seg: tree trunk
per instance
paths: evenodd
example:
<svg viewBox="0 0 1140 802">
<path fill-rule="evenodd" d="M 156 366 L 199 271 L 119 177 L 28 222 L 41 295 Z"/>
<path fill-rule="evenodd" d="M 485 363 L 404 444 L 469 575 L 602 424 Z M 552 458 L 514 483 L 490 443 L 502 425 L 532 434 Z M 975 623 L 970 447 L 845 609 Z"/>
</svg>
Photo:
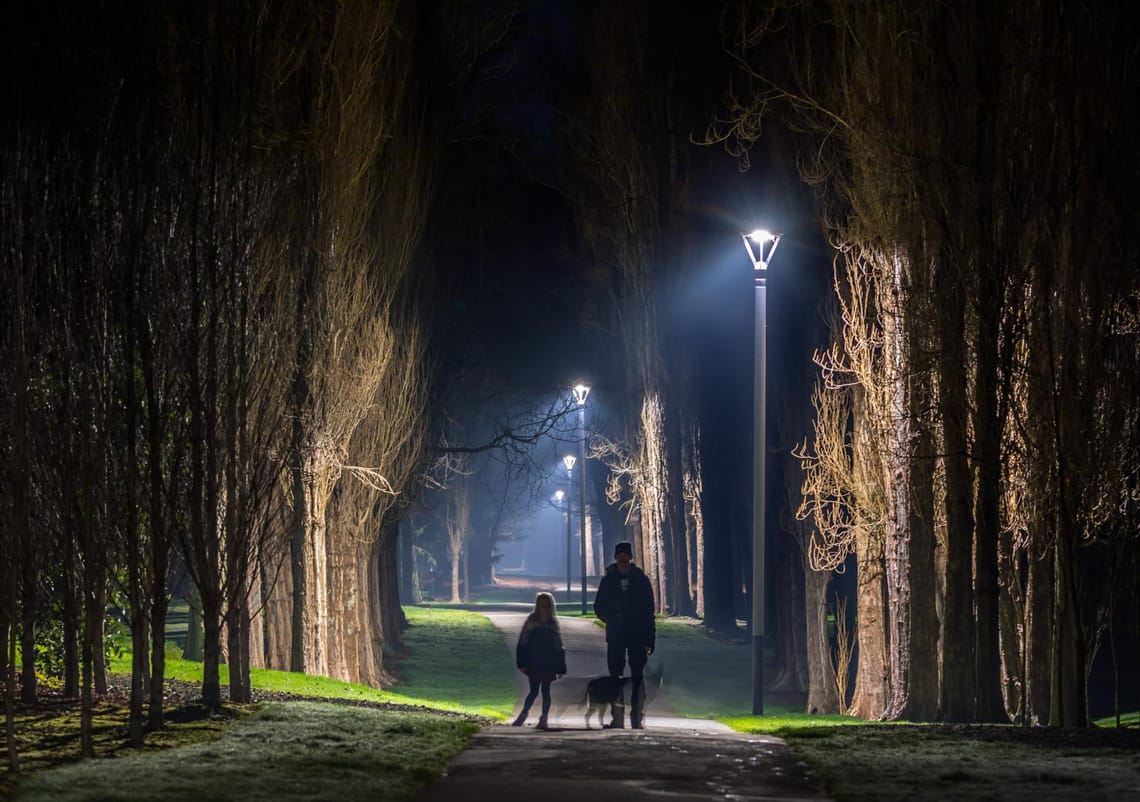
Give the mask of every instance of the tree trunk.
<svg viewBox="0 0 1140 802">
<path fill-rule="evenodd" d="M 400 521 L 392 535 L 397 538 L 398 565 L 397 574 L 398 578 L 397 597 L 402 603 L 413 604 L 418 603 L 415 578 L 415 563 L 413 554 L 414 544 L 414 530 L 404 521 Z"/>
<path fill-rule="evenodd" d="M 280 670 L 291 670 L 293 609 L 294 596 L 292 590 L 293 573 L 290 544 L 283 544 L 280 548 L 263 550 L 261 565 L 262 583 L 265 598 L 263 612 L 265 623 L 266 655 L 267 667 Z"/>
<path fill-rule="evenodd" d="M 945 588 L 940 644 L 941 682 L 941 719 L 946 722 L 965 723 L 974 719 L 975 667 L 973 659 L 975 623 L 973 605 L 972 557 L 974 528 L 971 506 L 973 484 L 968 460 L 966 378 L 964 347 L 964 295 L 949 261 L 941 273 L 945 281 L 939 285 L 941 334 L 938 407 L 942 425 L 942 445 L 945 480 L 946 549 Z"/>
<path fill-rule="evenodd" d="M 834 665 L 831 654 L 827 621 L 827 592 L 832 572 L 814 571 L 804 563 L 804 578 L 805 636 L 807 649 L 808 695 L 805 711 L 808 715 L 825 714 L 839 714 L 841 710 Z"/>
<path fill-rule="evenodd" d="M 1073 572 L 1075 568 L 1073 557 L 1064 529 L 1064 522 L 1058 519 L 1056 524 L 1059 534 L 1053 551 L 1054 563 L 1054 579 L 1052 629 L 1053 633 L 1051 671 L 1049 724 L 1053 727 L 1087 727 L 1087 713 L 1084 703 L 1084 667 L 1077 643 L 1080 637 L 1077 607 L 1075 601 Z"/>
<path fill-rule="evenodd" d="M 37 678 L 35 665 L 36 649 L 35 635 L 36 631 L 38 576 L 35 554 L 36 550 L 32 544 L 31 533 L 27 531 L 28 517 L 26 512 L 21 515 L 18 511 L 16 517 L 24 522 L 24 535 L 20 561 L 21 569 L 20 585 L 21 593 L 20 613 L 21 653 L 21 701 L 28 705 L 34 705 L 37 700 Z"/>
<path fill-rule="evenodd" d="M 861 536 L 856 544 L 857 569 L 857 627 L 856 638 L 858 646 L 856 685 L 853 699 L 848 714 L 868 720 L 878 720 L 887 712 L 889 705 L 889 662 L 886 635 L 885 607 L 886 595 L 882 547 L 876 536 Z"/>
<path fill-rule="evenodd" d="M 18 583 L 10 570 L 14 565 L 14 561 L 9 559 L 4 551 L 0 549 L 0 558 L 3 558 L 4 571 L 1 575 L 9 589 L 9 593 L 5 593 L 3 598 L 0 602 L 0 635 L 3 645 L 0 649 L 0 676 L 4 677 L 6 689 L 10 687 L 14 689 L 15 683 L 8 683 L 9 663 L 9 634 L 15 632 L 15 618 L 10 613 L 10 608 L 15 606 L 16 600 L 10 601 L 9 596 L 12 589 L 18 588 Z M 5 545 L 0 539 L 0 546 Z"/>
<path fill-rule="evenodd" d="M 699 429 L 697 421 L 693 421 L 688 428 L 685 468 L 686 528 L 690 535 L 686 538 L 687 560 L 695 615 L 703 619 L 705 615 L 705 585 L 703 555 L 705 551 L 703 510 L 700 502 L 702 483 Z"/>
<path fill-rule="evenodd" d="M 220 602 L 209 598 L 202 598 L 203 633 L 204 637 L 203 652 L 203 670 L 202 693 L 203 704 L 211 711 L 221 711 L 220 669 L 222 645 L 221 638 L 222 623 Z"/>
<path fill-rule="evenodd" d="M 304 673 L 322 676 L 328 676 L 328 659 L 329 627 L 328 560 L 329 534 L 327 530 L 327 504 L 330 496 L 321 489 L 332 483 L 319 484 L 312 480 L 307 483 L 306 496 L 307 519 L 304 558 L 305 609 L 303 619 L 305 623 L 304 640 Z M 315 477 L 319 468 L 310 467 L 309 476 Z"/>
<path fill-rule="evenodd" d="M 999 601 L 1000 619 L 1001 667 L 1003 700 L 1007 716 L 1016 724 L 1024 720 L 1024 692 L 1025 682 L 1023 674 L 1025 638 L 1020 630 L 1020 624 L 1024 619 L 1022 590 L 1016 566 L 1022 555 L 1022 550 L 1015 547 L 1013 536 L 1008 532 L 1002 531 L 999 552 L 1000 560 L 999 564 L 1001 593 Z"/>
<path fill-rule="evenodd" d="M 6 743 L 9 773 L 14 777 L 20 770 L 20 765 L 15 734 L 15 706 L 17 630 L 15 610 L 18 599 L 15 564 L 15 560 L 10 560 L 7 575 L 9 591 L 4 601 L 4 610 L 0 620 L 5 625 L 1 631 L 4 636 L 3 649 L 4 653 L 5 703 Z"/>
<path fill-rule="evenodd" d="M 251 701 L 249 682 L 249 611 L 244 605 L 232 605 L 225 615 L 229 677 L 229 700 L 235 703 L 247 703 Z"/>
<path fill-rule="evenodd" d="M 1001 428 L 997 416 L 997 331 L 984 329 L 979 332 L 979 342 L 974 383 L 976 389 L 974 426 L 977 461 L 977 481 L 974 518 L 975 524 L 974 569 L 976 623 L 974 656 L 977 681 L 974 720 L 981 722 L 1007 722 L 1001 691 L 999 624 L 999 596 L 997 554 L 1000 523 L 999 517 L 1001 482 Z"/>
<path fill-rule="evenodd" d="M 774 543 L 777 581 L 773 607 L 775 614 L 765 640 L 775 646 L 776 662 L 774 677 L 768 684 L 772 690 L 786 690 L 800 692 L 807 690 L 809 678 L 806 633 L 805 582 L 802 553 L 794 538 L 784 533 Z"/>
<path fill-rule="evenodd" d="M 308 518 L 306 486 L 300 451 L 302 439 L 300 415 L 294 423 L 295 452 L 294 457 L 296 463 L 291 470 L 292 482 L 292 500 L 293 518 L 291 523 L 289 547 L 291 575 L 291 607 L 289 672 L 304 672 L 306 668 L 305 634 L 308 599 L 306 580 L 309 569 L 306 560 L 306 541 L 307 531 L 306 522 Z"/>
<path fill-rule="evenodd" d="M 93 631 L 92 637 L 93 655 L 93 679 L 95 692 L 101 696 L 107 695 L 107 675 L 105 640 L 105 619 L 107 604 L 107 590 L 105 578 L 100 575 L 94 589 L 93 619 L 90 624 Z"/>
<path fill-rule="evenodd" d="M 131 745 L 136 748 L 140 748 L 144 745 L 145 733 L 145 702 L 148 695 L 150 670 L 148 662 L 149 652 L 148 619 L 141 609 L 132 611 L 130 624 L 132 651 L 132 661 L 128 723 L 128 734 Z"/>
<path fill-rule="evenodd" d="M 1053 625 L 1055 581 L 1054 574 L 1055 563 L 1051 549 L 1045 551 L 1044 555 L 1038 554 L 1038 548 L 1031 542 L 1028 557 L 1028 575 L 1023 629 L 1025 633 L 1024 660 L 1024 709 L 1023 724 L 1027 726 L 1045 726 L 1050 720 L 1053 640 Z M 1035 526 L 1035 531 L 1041 531 Z"/>
<path fill-rule="evenodd" d="M 459 603 L 462 601 L 460 593 L 461 555 L 462 545 L 453 545 L 450 554 L 450 587 L 451 591 L 450 600 L 451 603 Z"/>
<path fill-rule="evenodd" d="M 152 592 L 153 614 L 150 620 L 150 636 L 151 662 L 150 695 L 147 718 L 147 726 L 152 731 L 160 729 L 164 726 L 165 652 L 166 619 L 169 604 L 167 599 L 165 573 L 152 577 L 155 586 Z"/>
<path fill-rule="evenodd" d="M 672 579 L 669 598 L 669 608 L 673 615 L 692 616 L 695 612 L 689 580 L 689 569 L 687 545 L 690 535 L 685 507 L 685 463 L 683 453 L 684 440 L 681 417 L 681 407 L 676 398 L 680 394 L 671 388 L 665 395 L 668 402 L 664 410 L 663 432 L 664 444 L 667 516 L 669 520 L 668 535 L 669 574 Z"/>
<path fill-rule="evenodd" d="M 74 549 L 73 540 L 65 535 L 63 549 L 62 627 L 63 633 L 64 663 L 64 679 L 63 696 L 67 699 L 78 699 L 80 682 L 80 626 L 81 614 L 75 586 L 77 579 L 74 564 Z"/>
<path fill-rule="evenodd" d="M 397 587 L 391 580 L 393 567 L 397 557 L 396 534 L 399 522 L 393 523 L 391 518 L 399 518 L 390 512 L 382 526 L 380 539 L 376 545 L 377 552 L 371 563 L 374 567 L 373 596 L 376 600 L 373 614 L 374 620 L 379 622 L 378 635 L 382 642 L 382 648 L 374 649 L 376 660 L 377 684 L 390 681 L 385 667 L 387 658 L 400 652 L 403 645 L 402 633 L 407 624 Z"/>
<path fill-rule="evenodd" d="M 84 630 L 81 649 L 82 656 L 81 705 L 81 754 L 85 757 L 94 757 L 93 728 L 93 685 L 95 681 L 95 657 L 102 649 L 101 624 L 104 611 L 97 601 L 97 587 L 100 583 L 97 568 L 88 561 L 84 567 Z M 88 529 L 85 536 L 90 543 L 92 523 L 86 522 L 82 525 Z"/>
<path fill-rule="evenodd" d="M 905 700 L 896 698 L 896 712 L 902 719 L 927 722 L 936 720 L 939 706 L 938 627 L 935 594 L 935 582 L 934 478 L 935 450 L 929 417 L 933 404 L 930 375 L 927 366 L 928 342 L 924 310 L 911 308 L 906 325 L 907 357 L 909 372 L 907 383 L 907 407 L 910 441 L 908 445 L 906 528 L 909 539 L 906 572 L 910 600 L 909 627 L 905 634 L 910 651 L 908 687 Z M 913 291 L 924 297 L 928 290 L 924 287 Z M 916 278 L 911 285 L 920 286 L 923 282 Z"/>
<path fill-rule="evenodd" d="M 187 632 L 183 654 L 183 659 L 197 662 L 201 662 L 204 658 L 203 617 L 200 608 L 201 604 L 198 592 L 193 592 L 194 598 L 188 600 Z"/>
<path fill-rule="evenodd" d="M 264 587 L 260 562 L 256 562 L 250 566 L 251 579 L 250 583 L 248 609 L 250 615 L 248 626 L 248 656 L 250 668 L 266 668 L 265 609 Z"/>
</svg>

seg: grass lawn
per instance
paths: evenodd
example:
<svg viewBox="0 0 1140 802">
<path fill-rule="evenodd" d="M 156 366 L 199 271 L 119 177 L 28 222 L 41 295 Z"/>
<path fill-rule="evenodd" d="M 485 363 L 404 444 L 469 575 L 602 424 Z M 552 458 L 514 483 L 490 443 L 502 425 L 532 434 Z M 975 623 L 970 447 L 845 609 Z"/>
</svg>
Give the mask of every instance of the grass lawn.
<svg viewBox="0 0 1140 802">
<path fill-rule="evenodd" d="M 1140 800 L 1140 731 L 1087 729 L 1074 731 L 1009 726 L 903 725 L 878 725 L 839 727 L 778 727 L 770 731 L 786 740 L 797 755 L 810 765 L 837 802 L 896 801 L 925 798 L 950 801 L 997 800 L 1004 802 L 1041 802 L 1045 800 Z"/>
<path fill-rule="evenodd" d="M 410 625 L 405 635 L 406 653 L 397 664 L 401 679 L 395 687 L 385 690 L 323 677 L 268 669 L 251 669 L 251 685 L 255 690 L 287 693 L 299 696 L 417 706 L 499 720 L 511 714 L 515 701 L 514 658 L 506 649 L 498 630 L 483 616 L 463 611 L 409 607 L 405 609 Z M 202 663 L 180 659 L 176 643 L 168 643 L 166 658 L 167 679 L 201 683 Z M 126 674 L 130 671 L 131 653 L 125 652 L 111 662 L 111 671 Z M 220 668 L 222 686 L 228 684 L 228 668 L 223 664 Z"/>
<path fill-rule="evenodd" d="M 399 661 L 400 683 L 388 691 L 330 679 L 268 670 L 250 672 L 254 690 L 328 699 L 331 703 L 304 701 L 227 707 L 221 717 L 209 716 L 196 704 L 168 711 L 168 727 L 148 736 L 146 749 L 140 753 L 126 747 L 126 709 L 121 703 L 99 703 L 95 724 L 97 760 L 79 762 L 79 712 L 75 703 L 47 703 L 18 715 L 17 730 L 24 773 L 35 775 L 20 784 L 17 799 L 247 799 L 304 797 L 402 799 L 442 771 L 470 734 L 489 720 L 502 720 L 511 713 L 515 702 L 514 660 L 497 629 L 483 616 L 465 611 L 407 608 L 406 655 Z M 196 683 L 201 681 L 202 664 L 178 658 L 179 645 L 168 644 L 168 679 Z M 0 798 L 6 798 L 13 780 L 0 765 Z M 129 652 L 113 661 L 111 672 L 130 670 Z M 123 688 L 129 681 L 125 674 L 111 674 L 111 683 Z M 361 705 L 400 705 L 401 710 L 385 710 Z M 332 699 L 357 703 L 349 707 Z M 222 665 L 222 683 L 229 681 Z M 424 711 L 408 712 L 408 705 Z"/>
<path fill-rule="evenodd" d="M 401 682 L 391 690 L 407 699 L 429 700 L 434 707 L 458 710 L 502 721 L 512 713 L 516 697 L 515 662 L 498 629 L 485 617 L 476 613 L 435 608 L 405 607 L 410 626 L 405 633 L 406 656 L 399 663 Z"/>
<path fill-rule="evenodd" d="M 752 655 L 750 643 L 744 640 L 732 640 L 710 637 L 704 629 L 689 622 L 660 619 L 657 623 L 657 644 L 655 654 L 649 658 L 651 667 L 661 664 L 665 667 L 665 686 L 671 705 L 683 716 L 718 719 L 733 726 L 749 723 L 752 702 L 751 665 Z M 787 721 L 819 723 L 830 718 L 841 721 L 857 721 L 843 717 L 802 716 L 803 705 L 798 694 L 766 694 L 765 709 L 767 716 L 778 716 Z"/>
<path fill-rule="evenodd" d="M 176 749 L 130 754 L 111 760 L 86 761 L 39 774 L 19 787 L 14 799 L 65 802 L 84 800 L 240 800 L 248 802 L 300 799 L 406 800 L 441 771 L 480 725 L 470 720 L 422 713 L 395 712 L 325 703 L 269 703 L 252 715 L 238 719 L 214 740 Z"/>
</svg>

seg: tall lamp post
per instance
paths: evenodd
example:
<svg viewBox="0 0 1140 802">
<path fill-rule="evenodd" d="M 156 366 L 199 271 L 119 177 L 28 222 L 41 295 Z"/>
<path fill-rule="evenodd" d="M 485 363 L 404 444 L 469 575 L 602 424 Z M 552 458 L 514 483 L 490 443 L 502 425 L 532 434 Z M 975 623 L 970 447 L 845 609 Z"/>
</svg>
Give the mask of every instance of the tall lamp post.
<svg viewBox="0 0 1140 802">
<path fill-rule="evenodd" d="M 587 615 L 587 592 L 586 493 L 585 470 L 585 438 L 584 415 L 586 400 L 590 391 L 590 387 L 580 381 L 573 388 L 574 397 L 578 405 L 579 435 L 578 444 L 580 468 L 579 477 L 580 535 L 581 569 L 581 612 L 583 616 Z"/>
<path fill-rule="evenodd" d="M 765 615 L 765 547 L 766 413 L 766 290 L 767 268 L 781 237 L 764 230 L 757 230 L 741 236 L 754 268 L 755 312 L 754 353 L 754 395 L 753 522 L 752 630 L 753 692 L 752 714 L 763 715 L 763 662 Z"/>
<path fill-rule="evenodd" d="M 566 513 L 566 540 L 567 580 L 566 584 L 567 602 L 569 600 L 572 589 L 572 567 L 573 563 L 572 556 L 572 517 L 571 512 L 572 470 L 577 458 L 571 454 L 566 454 L 562 460 L 567 472 Z"/>
</svg>

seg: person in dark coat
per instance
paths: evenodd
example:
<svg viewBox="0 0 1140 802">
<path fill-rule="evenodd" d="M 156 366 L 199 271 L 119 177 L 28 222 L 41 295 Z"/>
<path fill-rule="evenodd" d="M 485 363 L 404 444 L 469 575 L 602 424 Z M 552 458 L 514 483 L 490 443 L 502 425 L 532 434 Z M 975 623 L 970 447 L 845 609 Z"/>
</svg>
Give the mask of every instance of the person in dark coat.
<svg viewBox="0 0 1140 802">
<path fill-rule="evenodd" d="M 599 584 L 594 603 L 595 615 L 606 624 L 607 662 L 610 675 L 619 679 L 623 674 L 628 657 L 631 682 L 631 726 L 639 729 L 643 727 L 644 682 L 643 674 L 648 658 L 655 648 L 655 610 L 653 589 L 649 578 L 632 560 L 632 544 L 624 541 L 615 545 L 615 562 L 609 566 Z M 612 721 L 605 727 L 624 728 L 624 708 L 615 704 Z"/>
<path fill-rule="evenodd" d="M 547 729 L 551 700 L 550 689 L 551 683 L 566 673 L 565 654 L 556 613 L 554 597 L 549 593 L 541 592 L 536 595 L 534 610 L 528 617 L 521 631 L 516 650 L 516 662 L 518 669 L 527 675 L 530 686 L 522 711 L 513 722 L 513 726 L 522 726 L 526 720 L 532 705 L 541 690 L 542 698 L 542 712 L 537 725 L 537 729 Z"/>
</svg>

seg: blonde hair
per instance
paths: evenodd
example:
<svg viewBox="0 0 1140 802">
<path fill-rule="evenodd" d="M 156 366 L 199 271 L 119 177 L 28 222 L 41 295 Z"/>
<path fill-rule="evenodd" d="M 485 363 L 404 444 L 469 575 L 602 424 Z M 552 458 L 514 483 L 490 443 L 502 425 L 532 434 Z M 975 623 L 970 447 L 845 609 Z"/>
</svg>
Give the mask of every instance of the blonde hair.
<svg viewBox="0 0 1140 802">
<path fill-rule="evenodd" d="M 537 624 L 539 620 L 539 614 L 540 608 L 548 609 L 550 613 L 550 621 L 553 625 L 556 631 L 560 631 L 556 608 L 556 603 L 553 595 L 548 592 L 538 592 L 535 598 L 534 609 L 527 619 L 526 624 L 529 625 Z"/>
<path fill-rule="evenodd" d="M 541 606 L 547 606 L 551 611 L 552 615 L 556 616 L 556 603 L 552 594 L 548 592 L 540 592 L 536 594 L 535 601 L 535 607 L 534 611 L 536 614 Z M 545 602 L 545 605 L 540 603 Z"/>
</svg>

